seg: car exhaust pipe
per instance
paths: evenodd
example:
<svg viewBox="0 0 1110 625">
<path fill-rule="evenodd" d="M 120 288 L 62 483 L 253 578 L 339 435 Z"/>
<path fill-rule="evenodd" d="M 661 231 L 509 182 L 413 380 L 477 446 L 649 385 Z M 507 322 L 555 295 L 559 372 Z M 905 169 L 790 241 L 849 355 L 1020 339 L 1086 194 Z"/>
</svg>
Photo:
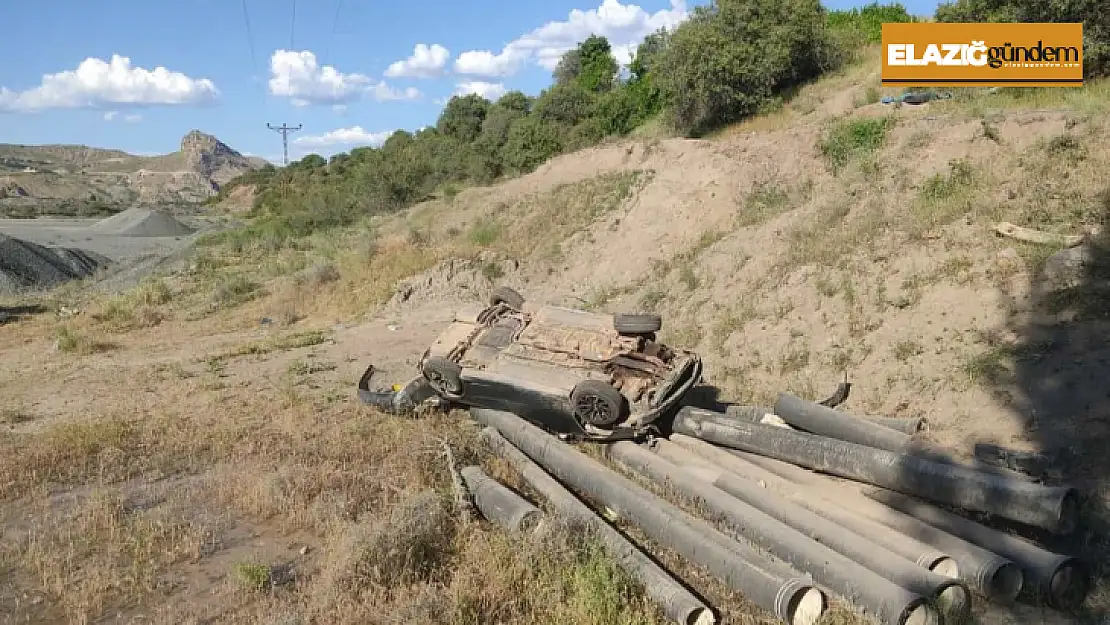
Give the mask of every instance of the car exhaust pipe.
<svg viewBox="0 0 1110 625">
<path fill-rule="evenodd" d="M 989 598 L 1007 603 L 1012 602 L 1024 587 L 1024 573 L 1016 563 L 971 542 L 934 527 L 915 517 L 900 512 L 862 495 L 858 491 L 833 481 L 828 477 L 813 473 L 795 465 L 759 455 L 732 449 L 725 449 L 726 452 L 782 478 L 800 487 L 806 487 L 817 496 L 831 504 L 822 510 L 831 509 L 833 505 L 843 505 L 856 514 L 865 517 L 948 554 L 957 561 L 959 577 Z"/>
<path fill-rule="evenodd" d="M 826 545 L 822 539 L 813 538 L 725 491 L 633 443 L 619 442 L 608 446 L 607 452 L 611 457 L 634 471 L 659 483 L 668 483 L 687 495 L 700 500 L 715 514 L 723 516 L 736 532 L 799 570 L 807 572 L 816 580 L 875 617 L 885 625 L 921 625 L 938 622 L 936 613 L 921 594 L 901 586 Z M 832 534 L 848 535 L 844 529 L 834 527 Z M 790 508 L 788 514 L 801 514 L 806 511 Z"/>
<path fill-rule="evenodd" d="M 1071 487 L 1051 487 L 974 470 L 967 467 L 936 462 L 910 454 L 901 454 L 808 433 L 761 424 L 733 421 L 729 426 L 717 422 L 720 414 L 686 406 L 679 411 L 674 422 L 673 431 L 725 446 L 770 457 L 808 468 L 946 504 L 995 515 L 1060 533 L 1070 533 L 1076 526 L 1078 514 L 1078 493 Z"/>
<path fill-rule="evenodd" d="M 559 480 L 574 486 L 609 507 L 620 511 L 645 531 L 650 537 L 721 577 L 730 588 L 743 594 L 757 605 L 771 612 L 788 625 L 815 625 L 827 609 L 827 598 L 817 586 L 784 564 L 774 562 L 749 547 L 729 538 L 705 522 L 695 518 L 571 447 L 547 434 L 537 427 L 511 413 L 472 407 L 471 414 L 474 419 L 499 431 L 502 436 Z"/>
<path fill-rule="evenodd" d="M 507 440 L 494 427 L 485 427 L 479 435 L 492 450 L 511 464 L 531 486 L 544 495 L 556 511 L 567 520 L 593 531 L 614 561 L 631 576 L 642 584 L 646 593 L 662 607 L 665 615 L 674 622 L 683 625 L 715 625 L 717 618 L 710 608 L 612 526 L 605 522 L 588 506 Z"/>
</svg>

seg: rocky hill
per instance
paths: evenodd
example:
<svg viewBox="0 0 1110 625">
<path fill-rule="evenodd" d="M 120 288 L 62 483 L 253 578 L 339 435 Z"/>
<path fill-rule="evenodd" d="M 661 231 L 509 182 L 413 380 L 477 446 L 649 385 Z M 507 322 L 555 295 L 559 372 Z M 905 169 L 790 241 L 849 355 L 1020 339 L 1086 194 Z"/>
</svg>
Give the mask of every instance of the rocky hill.
<svg viewBox="0 0 1110 625">
<path fill-rule="evenodd" d="M 122 151 L 75 145 L 26 145 L 0 144 L 0 216 L 25 217 L 47 214 L 70 215 L 87 215 L 113 213 L 137 204 L 186 204 L 200 202 L 215 194 L 221 185 L 249 170 L 263 167 L 265 160 L 253 157 L 246 157 L 211 135 L 193 129 L 183 137 L 179 151 L 159 156 L 136 156 Z"/>
</svg>

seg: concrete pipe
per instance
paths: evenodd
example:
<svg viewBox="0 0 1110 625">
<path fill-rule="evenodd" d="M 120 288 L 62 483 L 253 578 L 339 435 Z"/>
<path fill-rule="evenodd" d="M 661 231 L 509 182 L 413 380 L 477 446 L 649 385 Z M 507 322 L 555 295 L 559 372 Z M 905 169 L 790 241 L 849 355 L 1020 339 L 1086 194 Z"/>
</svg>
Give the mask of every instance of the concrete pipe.
<svg viewBox="0 0 1110 625">
<path fill-rule="evenodd" d="M 1077 558 L 1048 551 L 1020 537 L 998 531 L 958 515 L 898 493 L 879 489 L 866 489 L 863 494 L 885 505 L 921 520 L 935 527 L 976 544 L 1011 560 L 1022 567 L 1028 585 L 1050 606 L 1064 610 L 1074 610 L 1083 604 L 1091 587 L 1091 577 L 1088 568 Z"/>
<path fill-rule="evenodd" d="M 1074 488 L 1047 486 L 978 471 L 966 467 L 936 462 L 910 454 L 901 454 L 813 434 L 760 424 L 737 421 L 725 426 L 715 420 L 719 414 L 685 406 L 679 411 L 673 426 L 674 431 L 724 446 L 770 457 L 842 477 L 970 510 L 984 512 L 1060 533 L 1069 533 L 1074 530 L 1078 515 L 1078 495 Z"/>
<path fill-rule="evenodd" d="M 616 563 L 643 586 L 647 595 L 661 606 L 665 615 L 674 622 L 683 625 L 715 625 L 717 617 L 709 607 L 617 530 L 600 518 L 593 510 L 518 449 L 514 447 L 492 427 L 485 427 L 480 435 L 493 451 L 510 463 L 532 487 L 545 496 L 557 513 L 567 520 L 592 531 Z"/>
<path fill-rule="evenodd" d="M 921 417 L 908 417 L 904 418 L 890 417 L 869 417 L 867 420 L 877 425 L 889 428 L 908 435 L 912 435 L 921 431 L 925 425 L 925 420 Z"/>
<path fill-rule="evenodd" d="M 886 625 L 921 625 L 938 622 L 938 614 L 927 602 L 928 597 L 888 579 L 885 575 L 899 567 L 885 564 L 883 573 L 877 573 L 823 541 L 838 535 L 834 541 L 838 547 L 850 546 L 855 555 L 866 557 L 863 553 L 876 547 L 860 539 L 852 543 L 849 532 L 817 517 L 824 524 L 817 536 L 811 536 L 754 506 L 749 500 L 735 497 L 631 441 L 610 444 L 608 451 L 612 458 L 631 469 L 657 482 L 668 483 L 686 495 L 698 499 L 714 513 L 723 516 L 738 534 L 798 569 L 807 572 L 818 582 L 826 586 Z M 774 501 L 765 491 L 761 493 L 767 506 L 784 516 L 793 519 L 812 515 L 805 510 L 782 500 Z M 906 570 L 915 569 L 925 575 L 930 573 L 906 561 Z M 956 583 L 949 579 L 940 581 Z"/>
<path fill-rule="evenodd" d="M 939 463 L 960 466 L 985 473 L 999 475 L 1013 480 L 1030 481 L 1028 476 L 1001 466 L 979 463 L 971 466 L 955 458 L 947 451 L 925 441 L 911 437 L 912 432 L 904 432 L 899 428 L 877 427 L 877 420 L 863 418 L 780 392 L 775 404 L 775 413 L 787 423 L 806 432 L 901 454 L 913 454 Z"/>
<path fill-rule="evenodd" d="M 945 552 L 865 517 L 855 514 L 846 508 L 821 497 L 819 493 L 807 486 L 801 486 L 768 470 L 733 455 L 727 450 L 682 434 L 673 434 L 670 440 L 660 440 L 654 449 L 661 455 L 676 464 L 691 457 L 674 452 L 676 448 L 691 452 L 707 467 L 717 467 L 743 478 L 756 482 L 859 535 L 864 536 L 878 545 L 926 569 L 947 577 L 959 578 L 959 566 L 955 559 Z"/>
<path fill-rule="evenodd" d="M 1023 588 L 1024 578 L 1022 569 L 1014 562 L 962 538 L 956 536 L 866 497 L 856 490 L 837 483 L 828 477 L 816 474 L 791 464 L 755 454 L 729 449 L 728 453 L 810 490 L 828 502 L 845 506 L 858 515 L 865 517 L 949 554 L 957 561 L 960 578 L 992 600 L 1009 603 L 1014 600 Z"/>
<path fill-rule="evenodd" d="M 541 510 L 509 488 L 489 476 L 479 466 L 466 466 L 460 472 L 475 505 L 486 519 L 513 533 L 532 530 L 539 519 Z"/>
<path fill-rule="evenodd" d="M 781 564 L 773 562 L 752 548 L 730 539 L 706 523 L 686 513 L 514 414 L 487 409 L 471 408 L 471 415 L 477 422 L 496 428 L 503 437 L 560 481 L 571 485 L 630 519 L 654 540 L 673 549 L 681 555 L 722 578 L 724 582 L 762 608 L 771 612 L 788 625 L 814 625 L 828 609 L 825 594 L 809 580 Z"/>
<path fill-rule="evenodd" d="M 790 424 L 807 432 L 839 440 L 899 453 L 910 451 L 913 439 L 909 435 L 886 427 L 876 427 L 874 423 L 868 420 L 784 393 L 779 393 L 774 406 L 774 413 Z"/>
</svg>

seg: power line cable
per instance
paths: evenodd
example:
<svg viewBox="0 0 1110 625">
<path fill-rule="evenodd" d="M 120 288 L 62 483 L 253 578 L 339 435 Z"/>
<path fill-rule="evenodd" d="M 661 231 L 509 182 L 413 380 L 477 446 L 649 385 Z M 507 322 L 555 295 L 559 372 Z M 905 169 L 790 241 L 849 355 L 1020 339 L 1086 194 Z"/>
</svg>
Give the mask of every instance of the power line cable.
<svg viewBox="0 0 1110 625">
<path fill-rule="evenodd" d="M 325 47 L 323 59 L 330 60 L 330 48 L 335 36 L 342 5 L 342 0 L 337 0 L 336 4 L 336 8 L 333 19 L 333 24 L 331 32 L 329 36 L 327 45 Z"/>
<path fill-rule="evenodd" d="M 295 33 L 296 11 L 296 0 L 292 0 L 292 16 L 290 28 L 290 50 L 296 50 L 295 45 Z"/>
<path fill-rule="evenodd" d="M 250 52 L 252 65 L 252 69 L 257 73 L 258 70 L 256 52 L 253 41 L 253 37 L 251 25 L 249 17 L 249 13 L 246 0 L 242 0 L 241 4 L 242 6 L 243 16 L 246 29 L 248 44 Z"/>
</svg>

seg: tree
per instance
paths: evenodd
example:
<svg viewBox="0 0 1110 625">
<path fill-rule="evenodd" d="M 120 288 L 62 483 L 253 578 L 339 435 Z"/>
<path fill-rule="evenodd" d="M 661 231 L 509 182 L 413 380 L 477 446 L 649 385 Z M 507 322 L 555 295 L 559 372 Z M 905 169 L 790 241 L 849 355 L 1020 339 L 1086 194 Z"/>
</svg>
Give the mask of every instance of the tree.
<svg viewBox="0 0 1110 625">
<path fill-rule="evenodd" d="M 687 135 L 696 135 L 752 114 L 783 90 L 815 76 L 832 65 L 831 43 L 827 35 L 824 10 L 818 0 L 718 0 L 709 6 L 696 7 L 690 18 L 673 32 L 664 52 L 658 58 L 658 71 L 651 72 L 668 105 L 670 122 Z"/>
<path fill-rule="evenodd" d="M 533 110 L 533 114 L 545 122 L 557 122 L 572 126 L 589 116 L 593 109 L 595 97 L 578 83 L 568 83 L 553 86 L 542 93 L 536 101 Z"/>
<path fill-rule="evenodd" d="M 634 113 L 629 123 L 634 126 L 639 124 L 661 111 L 664 103 L 663 95 L 654 77 L 654 70 L 658 65 L 661 55 L 665 52 L 670 40 L 670 32 L 664 29 L 659 30 L 646 36 L 644 40 L 637 48 L 629 68 L 631 73 L 631 77 L 625 89 L 634 107 Z"/>
<path fill-rule="evenodd" d="M 633 81 L 647 79 L 653 68 L 656 64 L 660 55 L 664 52 L 670 39 L 670 32 L 662 27 L 656 31 L 647 35 L 643 41 L 637 48 L 629 67 Z"/>
<path fill-rule="evenodd" d="M 490 105 L 489 101 L 477 94 L 470 94 L 463 96 L 453 96 L 447 103 L 439 117 L 436 126 L 437 130 L 444 135 L 452 137 L 464 142 L 470 142 L 477 138 Z"/>
<path fill-rule="evenodd" d="M 577 52 L 580 59 L 580 67 L 577 82 L 586 90 L 593 93 L 598 93 L 608 91 L 613 88 L 619 71 L 619 65 L 612 55 L 611 46 L 607 38 L 595 35 L 591 35 L 577 46 Z"/>
<path fill-rule="evenodd" d="M 563 85 L 572 83 L 577 81 L 582 69 L 582 61 L 579 48 L 575 48 L 564 53 L 560 59 L 558 64 L 553 72 L 553 81 L 555 85 Z"/>
<path fill-rule="evenodd" d="M 1086 77 L 1093 77 L 1110 75 L 1110 13 L 1104 0 L 956 0 L 940 4 L 936 10 L 935 17 L 938 22 L 1077 22 L 1083 23 L 1084 47 L 1084 73 Z"/>
<path fill-rule="evenodd" d="M 321 156 L 317 154 L 308 154 L 300 159 L 300 160 L 290 164 L 291 167 L 302 169 L 314 169 L 326 166 L 328 162 Z"/>
<path fill-rule="evenodd" d="M 553 73 L 554 87 L 564 87 L 575 84 L 592 93 L 601 93 L 611 90 L 616 84 L 619 66 L 612 54 L 611 45 L 606 37 L 591 35 L 577 46 L 563 54 Z"/>
<path fill-rule="evenodd" d="M 526 114 L 531 110 L 532 100 L 522 92 L 518 90 L 510 90 L 503 94 L 496 103 L 497 106 L 513 111 Z"/>
<path fill-rule="evenodd" d="M 560 137 L 565 130 L 559 128 L 556 124 L 546 123 L 538 116 L 530 115 L 516 120 L 511 124 L 503 153 L 504 163 L 509 169 L 518 173 L 526 173 L 533 170 L 549 158 L 559 153 L 563 147 Z"/>
</svg>

